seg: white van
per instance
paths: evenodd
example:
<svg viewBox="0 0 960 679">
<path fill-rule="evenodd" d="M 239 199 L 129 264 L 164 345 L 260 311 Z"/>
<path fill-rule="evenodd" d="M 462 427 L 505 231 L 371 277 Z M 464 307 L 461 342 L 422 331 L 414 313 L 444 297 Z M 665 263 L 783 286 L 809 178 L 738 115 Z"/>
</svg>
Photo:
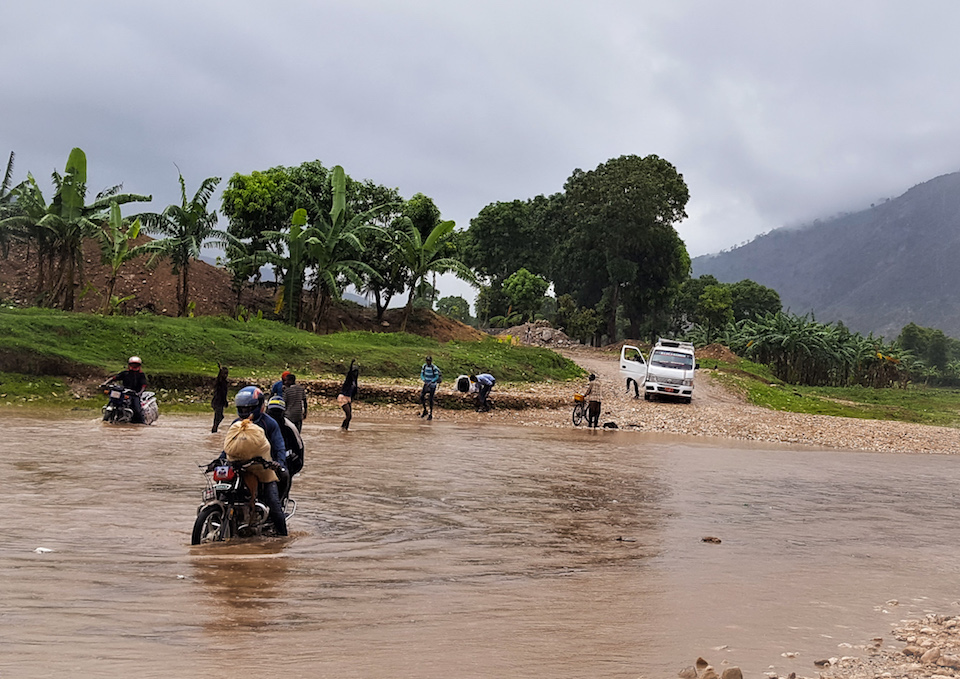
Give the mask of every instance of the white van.
<svg viewBox="0 0 960 679">
<path fill-rule="evenodd" d="M 691 403 L 694 384 L 694 372 L 697 367 L 693 343 L 660 338 L 651 351 L 644 387 L 644 398 L 648 400 L 653 397 L 666 396 L 676 397 L 687 403 Z"/>
<path fill-rule="evenodd" d="M 624 345 L 621 350 L 620 363 L 620 373 L 622 378 L 625 378 L 627 391 L 633 388 L 635 398 L 638 398 L 640 389 L 645 383 L 647 371 L 647 365 L 641 352 L 637 347 L 629 345 Z"/>
</svg>

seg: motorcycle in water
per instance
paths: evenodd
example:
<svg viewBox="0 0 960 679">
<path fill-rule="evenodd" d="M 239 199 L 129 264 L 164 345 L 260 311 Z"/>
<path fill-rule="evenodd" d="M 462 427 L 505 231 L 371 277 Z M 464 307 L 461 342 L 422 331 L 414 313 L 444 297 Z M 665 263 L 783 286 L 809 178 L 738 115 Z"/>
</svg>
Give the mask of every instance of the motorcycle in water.
<svg viewBox="0 0 960 679">
<path fill-rule="evenodd" d="M 201 465 L 208 486 L 202 492 L 202 499 L 192 531 L 191 544 L 196 545 L 212 542 L 218 542 L 238 537 L 275 536 L 274 524 L 269 518 L 269 508 L 259 501 L 251 502 L 250 492 L 243 478 L 245 469 L 256 464 L 269 467 L 270 463 L 258 457 L 245 461 L 223 461 L 208 471 L 208 465 Z M 289 520 L 296 512 L 296 500 L 286 497 L 281 500 L 285 517 Z"/>
<path fill-rule="evenodd" d="M 118 382 L 109 382 L 99 385 L 103 392 L 108 398 L 108 402 L 103 408 L 103 421 L 116 424 L 129 423 L 134 421 L 133 399 L 138 397 L 135 391 L 125 388 Z M 159 412 L 155 392 L 145 391 L 139 395 L 144 424 L 151 425 L 159 416 Z"/>
</svg>

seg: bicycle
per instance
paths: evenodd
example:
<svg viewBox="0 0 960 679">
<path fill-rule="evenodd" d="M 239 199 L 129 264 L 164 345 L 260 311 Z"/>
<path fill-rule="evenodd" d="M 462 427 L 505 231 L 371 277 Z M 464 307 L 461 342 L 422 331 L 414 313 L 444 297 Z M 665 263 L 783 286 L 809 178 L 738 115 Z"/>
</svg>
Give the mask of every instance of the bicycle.
<svg viewBox="0 0 960 679">
<path fill-rule="evenodd" d="M 586 404 L 584 396 L 578 393 L 574 395 L 574 402 L 575 402 L 572 413 L 572 419 L 574 426 L 580 426 L 586 414 Z"/>
</svg>

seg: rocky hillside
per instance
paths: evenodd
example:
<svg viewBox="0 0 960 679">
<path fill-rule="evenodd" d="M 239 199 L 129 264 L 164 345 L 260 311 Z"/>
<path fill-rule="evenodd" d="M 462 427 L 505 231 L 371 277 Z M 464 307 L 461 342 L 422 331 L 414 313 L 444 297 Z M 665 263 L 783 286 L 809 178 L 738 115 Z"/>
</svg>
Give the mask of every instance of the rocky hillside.
<svg viewBox="0 0 960 679">
<path fill-rule="evenodd" d="M 872 332 L 892 340 L 908 322 L 939 329 L 956 338 L 960 335 L 960 173 L 953 173 L 919 184 L 901 196 L 856 213 L 817 222 L 799 229 L 777 229 L 729 252 L 695 258 L 693 262 L 694 275 L 712 274 L 723 282 L 735 282 L 747 278 L 777 290 L 785 308 L 798 315 L 812 311 L 819 322 L 842 320 L 849 328 L 863 333 Z"/>
</svg>

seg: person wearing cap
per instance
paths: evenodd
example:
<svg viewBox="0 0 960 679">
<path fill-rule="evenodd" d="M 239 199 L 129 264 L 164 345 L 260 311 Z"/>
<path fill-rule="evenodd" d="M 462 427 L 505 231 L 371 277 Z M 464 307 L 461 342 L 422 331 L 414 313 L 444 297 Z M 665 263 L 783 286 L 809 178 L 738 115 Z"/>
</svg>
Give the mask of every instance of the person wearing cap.
<svg viewBox="0 0 960 679">
<path fill-rule="evenodd" d="M 441 381 L 441 372 L 439 368 L 433 364 L 432 356 L 427 356 L 421 370 L 420 378 L 423 382 L 420 398 L 420 404 L 422 408 L 421 418 L 425 417 L 429 420 L 432 420 L 432 414 L 436 389 Z M 429 414 L 427 408 L 426 401 L 429 401 Z"/>
<path fill-rule="evenodd" d="M 282 397 L 286 404 L 285 416 L 294 424 L 298 432 L 302 430 L 302 424 L 307 415 L 307 402 L 306 393 L 303 385 L 296 382 L 296 375 L 287 372 L 285 385 L 283 391 Z"/>
<path fill-rule="evenodd" d="M 136 393 L 136 397 L 131 399 L 131 404 L 134 414 L 133 423 L 145 423 L 140 396 L 147 384 L 147 380 L 145 375 L 142 370 L 142 362 L 139 356 L 131 356 L 128 360 L 128 369 L 117 373 L 109 379 L 120 381 L 125 389 L 130 389 Z"/>
<path fill-rule="evenodd" d="M 292 421 L 285 416 L 286 404 L 284 399 L 274 396 L 267 401 L 266 414 L 276 421 L 279 426 L 284 442 L 287 454 L 286 465 L 291 478 L 302 470 L 304 457 L 304 447 L 301 435 Z"/>
<path fill-rule="evenodd" d="M 281 379 L 272 385 L 269 394 L 271 397 L 276 396 L 282 398 L 284 397 L 284 388 L 287 382 L 287 377 L 291 374 L 287 371 L 284 371 L 281 375 Z"/>
<path fill-rule="evenodd" d="M 589 374 L 587 389 L 583 392 L 588 408 L 587 413 L 588 427 L 598 428 L 599 424 L 599 418 L 601 411 L 601 385 L 595 374 Z"/>
</svg>

